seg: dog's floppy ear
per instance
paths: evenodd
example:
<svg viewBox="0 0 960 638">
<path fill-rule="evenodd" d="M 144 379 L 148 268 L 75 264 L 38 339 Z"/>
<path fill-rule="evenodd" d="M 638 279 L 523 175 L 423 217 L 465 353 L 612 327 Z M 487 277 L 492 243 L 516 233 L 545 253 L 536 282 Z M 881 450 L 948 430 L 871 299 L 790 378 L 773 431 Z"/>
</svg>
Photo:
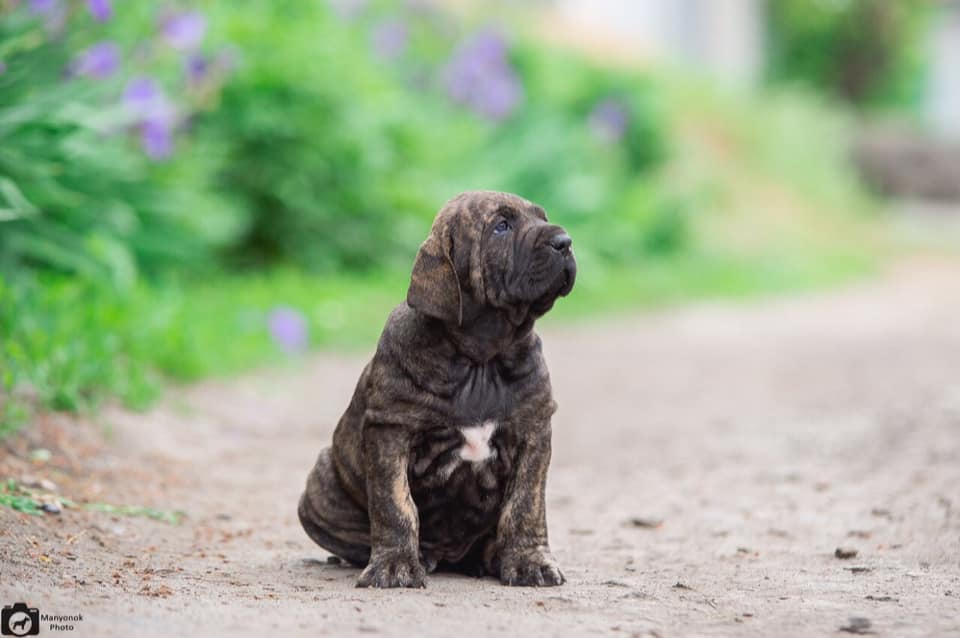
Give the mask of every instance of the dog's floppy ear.
<svg viewBox="0 0 960 638">
<path fill-rule="evenodd" d="M 419 248 L 414 264 L 406 301 L 412 308 L 448 323 L 462 325 L 463 313 L 462 291 L 453 260 L 453 249 L 449 229 L 444 224 L 437 224 Z"/>
</svg>

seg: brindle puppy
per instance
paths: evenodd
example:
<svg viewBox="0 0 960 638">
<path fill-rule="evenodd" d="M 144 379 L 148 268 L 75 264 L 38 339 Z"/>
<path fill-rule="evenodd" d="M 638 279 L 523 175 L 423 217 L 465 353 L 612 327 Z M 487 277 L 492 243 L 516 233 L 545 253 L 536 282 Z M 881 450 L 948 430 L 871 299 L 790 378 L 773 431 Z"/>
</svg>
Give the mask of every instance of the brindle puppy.
<svg viewBox="0 0 960 638">
<path fill-rule="evenodd" d="M 373 358 L 362 373 L 351 402 L 333 434 L 333 445 L 321 452 L 299 503 L 299 518 L 308 535 L 323 548 L 358 565 L 366 565 L 356 584 L 361 587 L 423 587 L 426 573 L 440 565 L 478 575 L 492 574 L 508 585 L 557 586 L 565 581 L 548 548 L 544 492 L 551 451 L 551 417 L 556 407 L 534 322 L 573 288 L 576 270 L 570 238 L 560 226 L 548 224 L 544 209 L 517 196 L 493 192 L 467 192 L 456 197 L 441 209 L 415 260 L 407 300 L 391 312 Z"/>
</svg>

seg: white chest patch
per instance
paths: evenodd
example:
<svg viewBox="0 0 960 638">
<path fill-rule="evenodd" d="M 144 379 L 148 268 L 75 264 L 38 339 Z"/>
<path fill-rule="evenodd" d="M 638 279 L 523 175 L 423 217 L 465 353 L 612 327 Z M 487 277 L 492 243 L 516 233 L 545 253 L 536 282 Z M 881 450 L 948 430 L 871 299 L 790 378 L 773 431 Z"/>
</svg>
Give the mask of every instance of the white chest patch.
<svg viewBox="0 0 960 638">
<path fill-rule="evenodd" d="M 461 459 L 473 462 L 481 462 L 490 458 L 495 455 L 495 450 L 490 447 L 490 440 L 492 435 L 497 427 L 497 423 L 492 420 L 488 420 L 479 425 L 459 428 L 462 434 L 465 442 L 460 451 L 459 455 Z"/>
</svg>

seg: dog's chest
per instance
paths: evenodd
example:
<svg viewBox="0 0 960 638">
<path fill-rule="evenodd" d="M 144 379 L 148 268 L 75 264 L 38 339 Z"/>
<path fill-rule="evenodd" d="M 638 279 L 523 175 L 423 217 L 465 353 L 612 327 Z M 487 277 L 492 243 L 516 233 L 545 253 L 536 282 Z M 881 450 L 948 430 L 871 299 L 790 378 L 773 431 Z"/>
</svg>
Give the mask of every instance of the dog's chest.
<svg viewBox="0 0 960 638">
<path fill-rule="evenodd" d="M 481 483 L 489 483 L 488 470 L 497 470 L 501 464 L 494 463 L 500 456 L 511 454 L 506 445 L 508 438 L 500 430 L 500 422 L 490 419 L 485 421 L 441 426 L 427 430 L 418 436 L 413 447 L 410 462 L 411 478 L 418 483 L 432 487 L 445 486 L 459 469 L 470 469 Z"/>
<path fill-rule="evenodd" d="M 447 416 L 432 426 L 418 432 L 413 443 L 409 464 L 409 485 L 419 512 L 421 551 L 439 560 L 458 560 L 476 539 L 495 528 L 501 509 L 506 487 L 512 476 L 520 434 L 512 419 L 517 387 L 516 379 L 502 362 L 492 362 L 485 365 L 466 366 L 452 374 Z"/>
<path fill-rule="evenodd" d="M 515 460 L 515 439 L 508 425 L 491 419 L 481 422 L 453 424 L 428 430 L 419 436 L 411 454 L 409 476 L 411 493 L 419 511 L 421 548 L 438 560 L 458 560 L 476 539 L 495 526 Z"/>
</svg>

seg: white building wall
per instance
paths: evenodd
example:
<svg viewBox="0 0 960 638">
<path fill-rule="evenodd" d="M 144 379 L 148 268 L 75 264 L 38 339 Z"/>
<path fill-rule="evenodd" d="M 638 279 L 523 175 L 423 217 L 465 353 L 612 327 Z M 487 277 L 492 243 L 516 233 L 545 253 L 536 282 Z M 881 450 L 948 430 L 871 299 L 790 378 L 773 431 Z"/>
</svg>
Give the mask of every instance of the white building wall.
<svg viewBox="0 0 960 638">
<path fill-rule="evenodd" d="M 939 134 L 960 141 L 960 1 L 951 0 L 944 3 L 941 15 L 936 24 L 931 39 L 931 66 L 927 91 L 926 107 L 927 119 L 933 129 Z"/>
<path fill-rule="evenodd" d="M 672 64 L 690 67 L 731 84 L 751 84 L 756 82 L 762 72 L 764 39 L 763 0 L 558 0 L 558 11 L 568 23 L 583 25 L 592 30 L 605 32 L 628 43 L 643 57 Z"/>
</svg>

